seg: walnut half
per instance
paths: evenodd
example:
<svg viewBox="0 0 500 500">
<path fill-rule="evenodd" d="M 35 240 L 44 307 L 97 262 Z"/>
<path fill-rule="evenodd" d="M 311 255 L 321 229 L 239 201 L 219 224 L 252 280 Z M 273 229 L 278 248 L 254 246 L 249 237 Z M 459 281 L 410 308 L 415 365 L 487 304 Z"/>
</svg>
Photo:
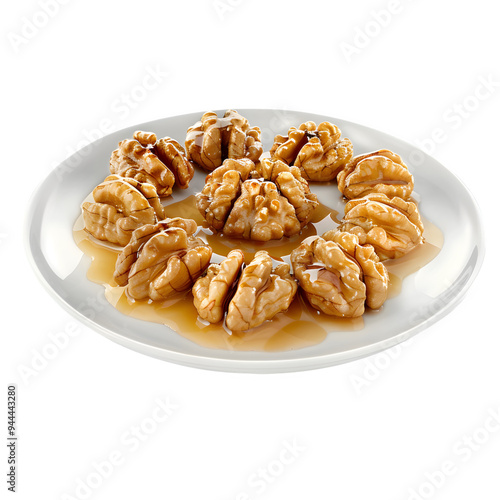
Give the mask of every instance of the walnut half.
<svg viewBox="0 0 500 500">
<path fill-rule="evenodd" d="M 406 201 L 398 197 L 389 198 L 385 194 L 373 193 L 360 198 L 354 199 L 348 202 L 345 207 L 345 214 L 339 229 L 356 235 L 362 245 L 367 244 L 372 245 L 381 260 L 397 258 L 403 256 L 424 241 L 423 236 L 424 228 L 416 205 L 412 202 Z"/>
<path fill-rule="evenodd" d="M 223 320 L 225 314 L 229 295 L 232 289 L 237 285 L 237 281 L 244 261 L 244 255 L 241 250 L 237 249 L 229 252 L 226 258 L 219 264 L 211 264 L 208 268 L 205 276 L 198 278 L 192 289 L 194 299 L 194 303 L 199 315 L 202 319 L 211 323 L 217 323 Z"/>
<path fill-rule="evenodd" d="M 377 309 L 381 307 L 387 298 L 388 294 L 389 279 L 389 275 L 385 265 L 381 262 L 374 249 L 371 245 L 360 245 L 358 237 L 355 235 L 347 232 L 335 230 L 330 230 L 322 235 L 323 240 L 336 242 L 344 252 L 358 263 L 362 271 L 362 279 L 366 287 L 366 305 L 372 309 Z"/>
<path fill-rule="evenodd" d="M 280 264 L 273 270 L 273 262 L 267 251 L 260 251 L 256 253 L 252 261 L 240 272 L 244 257 L 240 250 L 232 250 L 221 264 L 214 264 L 209 267 L 206 276 L 199 278 L 193 287 L 194 304 L 201 318 L 213 323 L 221 322 L 225 316 L 225 323 L 228 329 L 233 332 L 246 331 L 256 327 L 273 318 L 279 313 L 287 310 L 295 296 L 297 289 L 297 284 L 290 274 L 289 264 Z"/>
<path fill-rule="evenodd" d="M 130 240 L 134 230 L 145 224 L 154 224 L 158 220 L 164 218 L 164 209 L 159 200 L 155 187 L 148 183 L 143 183 L 131 178 L 126 178 L 115 175 L 110 175 L 93 190 L 94 202 L 85 202 L 82 206 L 85 229 L 93 236 L 98 239 L 125 246 Z"/>
<path fill-rule="evenodd" d="M 117 149 L 112 154 L 110 160 L 110 171 L 121 176 L 133 178 L 142 182 L 152 183 L 156 188 L 159 196 L 167 196 L 171 194 L 174 184 L 183 189 L 187 188 L 194 174 L 194 166 L 187 158 L 183 147 L 174 139 L 167 137 L 157 140 L 156 135 L 150 132 L 136 131 L 133 139 L 126 139 L 120 142 Z"/>
<path fill-rule="evenodd" d="M 293 272 L 311 305 L 325 314 L 343 317 L 357 317 L 363 315 L 366 296 L 366 287 L 362 279 L 362 270 L 357 261 L 344 251 L 340 245 L 333 241 L 327 241 L 320 237 L 310 237 L 303 241 L 301 245 L 292 252 L 291 257 Z"/>
<path fill-rule="evenodd" d="M 305 179 L 315 181 L 330 181 L 336 178 L 337 174 L 352 158 L 353 148 L 351 141 L 346 138 L 341 138 L 341 131 L 337 126 L 329 122 L 323 122 L 318 125 L 311 121 L 300 124 L 299 128 L 291 127 L 287 136 L 276 135 L 270 154 L 272 158 L 281 160 L 290 165 L 297 166 Z"/>
<path fill-rule="evenodd" d="M 371 193 L 381 193 L 391 197 L 397 196 L 403 199 L 409 198 L 413 190 L 414 184 L 413 177 L 402 160 L 400 156 L 388 150 L 385 149 L 354 157 L 338 175 L 337 179 L 338 183 L 338 188 L 345 197 L 349 199 L 358 198 Z"/>
<path fill-rule="evenodd" d="M 126 294 L 133 299 L 143 299 L 162 300 L 177 292 L 188 290 L 209 265 L 212 253 L 212 249 L 202 240 L 194 236 L 197 229 L 196 221 L 189 219 L 174 218 L 162 221 L 156 224 L 145 225 L 135 231 L 129 243 L 122 251 L 117 259 L 114 276 L 116 283 L 121 286 L 126 286 Z"/>
<path fill-rule="evenodd" d="M 205 112 L 200 121 L 188 128 L 185 144 L 188 158 L 204 169 L 213 170 L 221 165 L 225 159 L 236 159 L 247 158 L 256 163 L 262 154 L 261 133 L 259 127 L 250 127 L 248 120 L 234 110 L 227 110 L 223 118 L 218 118 L 215 112 Z"/>
</svg>

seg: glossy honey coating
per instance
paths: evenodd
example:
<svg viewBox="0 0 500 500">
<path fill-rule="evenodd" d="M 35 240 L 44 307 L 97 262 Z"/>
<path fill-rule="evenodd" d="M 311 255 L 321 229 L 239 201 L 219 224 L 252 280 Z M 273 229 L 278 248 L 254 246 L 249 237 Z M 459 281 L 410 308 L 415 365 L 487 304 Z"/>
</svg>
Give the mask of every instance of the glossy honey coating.
<svg viewBox="0 0 500 500">
<path fill-rule="evenodd" d="M 334 180 L 341 169 L 351 160 L 353 153 L 353 146 L 349 139 L 341 137 L 341 131 L 337 126 L 329 122 L 323 122 L 318 125 L 311 121 L 301 124 L 298 128 L 294 127 L 290 128 L 287 136 L 277 135 L 270 152 L 272 158 L 279 159 L 288 164 L 299 168 L 304 178 L 308 180 L 324 182 Z"/>
<path fill-rule="evenodd" d="M 291 260 L 293 272 L 312 307 L 326 314 L 346 318 L 351 318 L 360 316 L 365 312 L 366 287 L 363 281 L 361 268 L 357 261 L 341 248 L 339 244 L 333 241 L 327 241 L 320 237 L 312 237 L 305 240 L 291 253 Z"/>
<path fill-rule="evenodd" d="M 382 193 L 391 198 L 396 196 L 405 199 L 409 199 L 414 187 L 414 180 L 400 156 L 388 150 L 384 149 L 357 156 L 350 161 L 343 170 L 339 172 L 337 179 L 339 191 L 347 198 L 351 199 L 361 197 L 371 193 Z"/>
<path fill-rule="evenodd" d="M 244 255 L 241 250 L 236 249 L 229 252 L 226 258 L 219 264 L 211 264 L 208 268 L 206 274 L 198 279 L 193 286 L 192 291 L 195 306 L 200 317 L 205 321 L 212 323 L 217 323 L 222 321 L 224 317 L 228 303 L 229 294 L 236 285 L 244 260 Z"/>
<path fill-rule="evenodd" d="M 164 209 L 160 202 L 155 188 L 152 184 L 140 182 L 131 178 L 127 178 L 116 175 L 110 175 L 93 190 L 94 202 L 84 202 L 82 208 L 85 230 L 97 239 L 124 246 L 130 241 L 133 231 L 145 224 L 153 224 L 164 217 Z"/>
<path fill-rule="evenodd" d="M 163 300 L 176 293 L 188 290 L 209 265 L 212 253 L 212 249 L 202 240 L 194 235 L 197 229 L 196 221 L 190 219 L 174 218 L 165 220 L 153 225 L 146 225 L 133 232 L 131 241 L 122 251 L 117 260 L 115 269 L 114 278 L 118 285 L 126 287 L 127 296 L 132 299 L 140 299 Z"/>
<path fill-rule="evenodd" d="M 235 159 L 248 158 L 254 162 L 258 161 L 263 151 L 261 140 L 261 132 L 259 127 L 251 127 L 247 119 L 234 110 L 227 110 L 223 117 L 219 118 L 215 112 L 205 112 L 200 120 L 188 129 L 185 144 L 188 158 L 206 170 L 213 170 L 221 165 L 227 159 Z"/>
<path fill-rule="evenodd" d="M 360 198 L 354 199 L 348 202 L 345 207 L 345 214 L 339 229 L 357 235 L 361 245 L 371 244 L 381 260 L 397 258 L 406 254 L 424 241 L 423 235 L 424 229 L 417 207 L 413 202 L 406 201 L 398 197 L 389 198 L 385 194 L 373 193 Z"/>
<path fill-rule="evenodd" d="M 381 307 L 387 298 L 389 285 L 389 275 L 385 265 L 381 262 L 374 249 L 371 245 L 359 245 L 359 238 L 355 235 L 344 231 L 330 230 L 322 235 L 323 240 L 336 242 L 341 248 L 348 255 L 356 260 L 362 271 L 362 279 L 366 287 L 366 300 L 365 304 L 372 309 L 377 309 Z"/>
<path fill-rule="evenodd" d="M 187 158 L 183 147 L 176 141 L 169 137 L 158 139 L 154 133 L 142 131 L 135 131 L 133 139 L 126 139 L 120 142 L 118 147 L 112 154 L 110 160 L 110 172 L 153 184 L 156 188 L 160 197 L 171 195 L 174 184 L 183 189 L 187 188 L 194 174 L 194 166 Z"/>
<path fill-rule="evenodd" d="M 225 321 L 227 327 L 231 332 L 245 331 L 258 326 L 273 318 L 279 313 L 288 309 L 297 291 L 297 284 L 295 280 L 290 274 L 289 264 L 282 263 L 273 268 L 273 261 L 266 251 L 261 250 L 256 253 L 253 259 L 243 270 L 239 279 L 235 293 L 229 304 Z"/>
</svg>

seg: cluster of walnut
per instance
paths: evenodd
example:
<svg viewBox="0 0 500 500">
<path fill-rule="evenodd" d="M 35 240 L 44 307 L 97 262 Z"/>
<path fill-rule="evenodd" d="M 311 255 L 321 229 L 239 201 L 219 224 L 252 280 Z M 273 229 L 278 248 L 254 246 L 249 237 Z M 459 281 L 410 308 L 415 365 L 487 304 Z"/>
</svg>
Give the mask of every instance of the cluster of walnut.
<svg viewBox="0 0 500 500">
<path fill-rule="evenodd" d="M 265 158 L 256 165 L 249 159 L 225 160 L 223 164 L 208 175 L 202 192 L 197 194 L 197 207 L 212 229 L 220 231 L 227 236 L 263 241 L 296 235 L 307 224 L 318 203 L 316 195 L 310 192 L 309 186 L 297 167 L 291 167 L 277 159 L 272 160 Z"/>
<path fill-rule="evenodd" d="M 194 175 L 194 166 L 187 158 L 183 147 L 176 141 L 168 136 L 158 140 L 153 132 L 135 131 L 133 139 L 126 139 L 120 142 L 117 149 L 112 153 L 110 160 L 110 175 L 92 191 L 94 202 L 86 202 L 82 205 L 85 228 L 95 238 L 123 246 L 129 244 L 134 230 L 148 224 L 154 224 L 164 218 L 164 209 L 159 198 L 171 195 L 174 184 L 183 189 L 187 188 Z"/>
<path fill-rule="evenodd" d="M 267 251 L 259 251 L 248 265 L 244 266 L 244 253 L 240 250 L 232 250 L 220 264 L 211 264 L 212 248 L 195 235 L 198 228 L 193 219 L 173 218 L 153 224 L 146 224 L 134 231 L 130 241 L 119 254 L 115 267 L 114 278 L 117 285 L 124 287 L 128 297 L 133 300 L 149 299 L 155 301 L 162 301 L 177 293 L 191 289 L 195 306 L 201 319 L 213 323 L 224 322 L 230 332 L 245 331 L 260 325 L 288 308 L 295 296 L 298 287 L 295 279 L 291 276 L 289 265 L 283 263 L 273 268 L 273 262 Z"/>
<path fill-rule="evenodd" d="M 261 140 L 261 132 L 259 127 L 250 127 L 248 120 L 234 110 L 227 110 L 222 119 L 218 118 L 215 112 L 205 112 L 200 120 L 188 129 L 185 144 L 188 157 L 198 165 L 207 170 L 213 170 L 221 165 L 225 159 L 235 159 L 248 158 L 254 162 L 258 161 L 263 152 Z"/>
<path fill-rule="evenodd" d="M 188 129 L 184 148 L 171 137 L 158 139 L 154 133 L 137 131 L 132 138 L 121 141 L 109 160 L 111 174 L 93 190 L 93 201 L 82 204 L 85 228 L 93 237 L 123 246 L 116 263 L 114 278 L 132 300 L 164 300 L 179 292 L 191 290 L 199 318 L 210 323 L 224 323 L 229 331 L 247 331 L 287 310 L 300 287 L 311 305 L 323 313 L 340 317 L 359 317 L 367 308 L 379 309 L 387 298 L 389 281 L 388 272 L 382 261 L 403 256 L 422 242 L 424 228 L 415 204 L 409 200 L 415 181 L 398 154 L 385 149 L 353 157 L 353 145 L 334 124 L 307 122 L 289 129 L 287 136 L 276 135 L 269 157 L 264 159 L 259 127 L 250 127 L 248 120 L 233 110 L 228 110 L 221 119 L 211 111 L 202 115 L 201 120 Z M 219 263 L 211 263 L 213 250 L 197 233 L 199 228 L 194 220 L 179 218 L 166 219 L 160 198 L 170 195 L 174 185 L 185 190 L 193 177 L 195 164 L 209 171 L 203 189 L 196 196 L 196 206 L 212 230 L 233 238 L 267 241 L 297 235 L 307 225 L 319 203 L 316 195 L 311 192 L 308 181 L 328 182 L 336 179 L 340 191 L 346 200 L 344 217 L 337 229 L 304 240 L 291 254 L 291 267 L 283 262 L 277 265 L 266 251 L 259 251 L 247 266 L 242 250 L 233 250 Z"/>
<path fill-rule="evenodd" d="M 423 242 L 423 234 L 424 228 L 416 204 L 409 200 L 414 188 L 414 180 L 400 156 L 387 149 L 383 149 L 354 157 L 337 175 L 338 188 L 347 200 L 344 217 L 339 228 L 342 231 L 350 232 L 358 237 L 361 244 L 371 244 L 381 260 L 398 258 L 404 255 Z"/>
<path fill-rule="evenodd" d="M 310 304 L 315 308 L 327 314 L 342 317 L 356 317 L 363 314 L 366 306 L 375 309 L 379 309 L 387 298 L 389 281 L 388 273 L 382 261 L 401 257 L 423 242 L 424 228 L 416 204 L 408 200 L 413 190 L 414 181 L 406 166 L 398 155 L 388 150 L 380 150 L 352 158 L 337 174 L 338 188 L 347 200 L 344 217 L 336 231 L 329 231 L 321 236 L 305 239 L 300 246 L 292 252 L 291 259 L 293 272 Z"/>
<path fill-rule="evenodd" d="M 212 264 L 208 269 L 206 275 L 198 279 L 192 289 L 194 304 L 201 319 L 213 323 L 218 323 L 224 320 L 227 327 L 230 331 L 245 331 L 254 328 L 271 319 L 279 313 L 287 310 L 294 298 L 297 291 L 297 284 L 290 274 L 290 269 L 288 264 L 283 263 L 273 268 L 273 262 L 267 251 L 258 251 L 251 262 L 243 268 L 244 256 L 242 250 L 232 250 L 220 264 Z"/>
<path fill-rule="evenodd" d="M 389 280 L 387 271 L 382 261 L 401 257 L 423 242 L 424 228 L 416 204 L 408 200 L 414 188 L 414 180 L 401 158 L 391 151 L 385 149 L 354 157 L 337 173 L 338 188 L 347 200 L 344 217 L 336 231 L 329 231 L 320 237 L 305 240 L 291 255 L 294 274 L 311 305 L 324 313 L 342 317 L 355 317 L 363 314 L 366 306 L 375 309 L 381 307 L 387 297 Z"/>
</svg>

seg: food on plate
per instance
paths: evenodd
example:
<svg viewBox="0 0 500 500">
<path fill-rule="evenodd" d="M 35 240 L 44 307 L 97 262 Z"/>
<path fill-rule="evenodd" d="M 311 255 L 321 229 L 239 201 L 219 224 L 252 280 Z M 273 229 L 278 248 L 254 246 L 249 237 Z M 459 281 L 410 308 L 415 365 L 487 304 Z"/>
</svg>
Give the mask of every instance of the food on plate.
<svg viewBox="0 0 500 500">
<path fill-rule="evenodd" d="M 237 283 L 244 261 L 244 254 L 240 249 L 236 249 L 229 252 L 226 258 L 219 264 L 211 264 L 208 268 L 206 274 L 198 279 L 195 283 L 192 289 L 194 300 L 194 304 L 200 318 L 211 323 L 217 323 L 223 320 L 230 297 L 230 295 Z"/>
<path fill-rule="evenodd" d="M 147 182 L 155 186 L 160 197 L 171 195 L 174 184 L 183 189 L 187 188 L 194 174 L 194 166 L 187 158 L 183 147 L 176 141 L 169 137 L 158 139 L 154 133 L 141 131 L 135 131 L 133 139 L 126 139 L 120 142 L 118 147 L 112 154 L 110 160 L 110 171 L 115 174 L 136 179 L 141 182 Z"/>
<path fill-rule="evenodd" d="M 416 204 L 398 197 L 391 198 L 381 193 L 374 193 L 351 200 L 345 205 L 345 214 L 339 229 L 357 235 L 361 245 L 369 244 L 373 246 L 377 254 L 381 260 L 398 258 L 406 254 L 424 241 L 423 236 L 424 228 Z"/>
<path fill-rule="evenodd" d="M 164 220 L 155 224 L 147 224 L 136 230 L 133 234 L 129 244 L 124 248 L 118 257 L 115 268 L 114 279 L 119 286 L 125 286 L 127 295 L 130 299 L 143 299 L 162 300 L 178 292 L 188 290 L 209 265 L 213 250 L 201 239 L 195 236 L 197 225 L 195 221 L 190 219 L 173 218 Z"/>
<path fill-rule="evenodd" d="M 230 331 L 244 331 L 258 326 L 274 317 L 279 313 L 287 310 L 291 303 L 297 291 L 297 284 L 290 274 L 290 268 L 288 264 L 282 263 L 273 268 L 272 259 L 266 251 L 262 250 L 256 253 L 253 259 L 243 270 L 234 296 L 229 304 L 226 319 L 226 324 Z"/>
<path fill-rule="evenodd" d="M 273 318 L 279 313 L 287 310 L 295 296 L 297 289 L 297 284 L 295 280 L 290 274 L 289 264 L 281 263 L 273 268 L 273 261 L 269 254 L 263 250 L 257 252 L 251 262 L 245 266 L 240 274 L 244 256 L 240 250 L 234 250 L 229 253 L 226 259 L 219 264 L 212 264 L 208 269 L 206 276 L 199 278 L 193 287 L 194 303 L 201 318 L 213 323 L 221 321 L 225 317 L 226 327 L 233 332 L 246 331 L 256 327 Z"/>
<path fill-rule="evenodd" d="M 365 305 L 373 309 L 379 309 L 384 303 L 388 296 L 389 284 L 389 275 L 385 266 L 380 260 L 372 246 L 368 244 L 360 245 L 358 237 L 355 235 L 347 232 L 336 230 L 329 230 L 321 236 L 325 241 L 332 241 L 338 244 L 341 249 L 358 263 L 362 271 L 362 279 L 366 287 L 366 298 Z"/>
<path fill-rule="evenodd" d="M 185 144 L 188 158 L 206 170 L 213 170 L 221 165 L 227 159 L 235 159 L 248 158 L 254 162 L 258 161 L 263 151 L 261 140 L 261 132 L 259 127 L 251 127 L 247 119 L 234 110 L 227 110 L 222 118 L 219 118 L 215 112 L 205 112 L 200 120 L 188 128 Z"/>
<path fill-rule="evenodd" d="M 306 225 L 318 203 L 316 195 L 311 193 L 307 182 L 301 175 L 298 167 L 290 167 L 279 160 L 272 160 L 265 158 L 256 166 L 248 159 L 236 160 L 225 160 L 222 166 L 216 169 L 207 176 L 203 190 L 197 194 L 197 208 L 214 230 L 220 231 L 227 236 L 263 241 L 296 235 Z"/>
<path fill-rule="evenodd" d="M 298 128 L 294 127 L 290 128 L 287 136 L 277 135 L 270 151 L 271 157 L 282 161 L 289 165 L 293 165 L 299 168 L 304 178 L 313 181 L 330 181 L 335 179 L 338 173 L 350 160 L 353 154 L 353 146 L 349 139 L 341 137 L 341 131 L 337 126 L 329 122 L 322 122 L 317 126 L 312 120 L 301 124 Z"/>
<path fill-rule="evenodd" d="M 371 193 L 382 193 L 391 198 L 396 196 L 403 199 L 409 199 L 414 187 L 413 177 L 399 155 L 385 149 L 357 156 L 350 161 L 339 173 L 337 178 L 338 188 L 346 199 L 359 198 Z"/>
<path fill-rule="evenodd" d="M 263 342 L 275 335 L 265 348 L 278 349 L 292 337 L 303 346 L 333 330 L 358 329 L 364 322 L 359 318 L 369 309 L 380 309 L 388 298 L 390 283 L 388 268 L 398 280 L 417 265 L 408 258 L 391 265 L 385 261 L 401 258 L 423 243 L 424 226 L 412 194 L 415 180 L 399 155 L 385 148 L 353 157 L 353 146 L 336 125 L 325 121 L 318 125 L 310 120 L 288 130 L 287 135 L 277 135 L 269 153 L 263 154 L 260 129 L 234 110 L 227 110 L 222 118 L 212 111 L 204 113 L 201 120 L 188 129 L 184 148 L 174 139 L 138 129 L 131 139 L 122 140 L 110 158 L 110 174 L 92 191 L 93 199 L 82 204 L 85 231 L 95 238 L 121 246 L 104 245 L 96 250 L 95 241 L 84 242 L 93 258 L 102 255 L 106 270 L 96 281 L 106 283 L 106 298 L 119 310 L 141 319 L 163 323 L 201 345 L 209 345 L 216 336 L 218 348 L 243 348 L 244 342 Z M 172 194 L 174 186 L 187 190 L 184 197 L 160 200 Z M 338 191 L 311 182 L 330 182 L 337 179 Z M 339 203 L 345 205 L 342 221 L 338 220 Z M 433 258 L 424 250 L 416 259 Z M 321 206 L 311 187 L 323 197 Z M 295 301 L 298 290 L 303 296 Z M 209 171 L 204 174 L 195 165 Z"/>
<path fill-rule="evenodd" d="M 291 259 L 293 274 L 297 279 L 309 302 L 313 307 L 326 314 L 342 317 L 357 317 L 363 315 L 366 296 L 366 288 L 362 278 L 362 271 L 359 265 L 353 258 L 346 254 L 338 244 L 332 241 L 327 241 L 320 237 L 310 237 L 303 241 L 291 254 Z"/>
<path fill-rule="evenodd" d="M 197 208 L 211 227 L 217 231 L 221 231 L 224 227 L 227 218 L 237 197 L 241 194 L 241 186 L 244 180 L 248 178 L 251 172 L 255 167 L 254 163 L 250 160 L 246 159 L 234 160 L 226 159 L 222 165 L 216 169 L 206 177 L 204 187 L 202 191 L 196 195 L 196 200 Z"/>
<path fill-rule="evenodd" d="M 82 208 L 85 230 L 97 239 L 120 245 L 126 245 L 130 240 L 134 230 L 146 224 L 153 224 L 164 218 L 164 209 L 159 200 L 155 186 L 145 182 L 140 182 L 132 178 L 127 178 L 116 175 L 110 175 L 92 191 L 94 202 L 84 202 Z"/>
</svg>

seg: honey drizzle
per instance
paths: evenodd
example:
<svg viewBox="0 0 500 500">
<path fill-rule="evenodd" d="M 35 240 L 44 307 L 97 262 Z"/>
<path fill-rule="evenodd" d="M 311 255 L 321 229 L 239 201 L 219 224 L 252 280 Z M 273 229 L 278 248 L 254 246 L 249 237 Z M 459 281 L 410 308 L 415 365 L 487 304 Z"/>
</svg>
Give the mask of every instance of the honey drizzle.
<svg viewBox="0 0 500 500">
<path fill-rule="evenodd" d="M 318 344 L 324 340 L 329 332 L 361 330 L 364 326 L 363 318 L 339 318 L 322 314 L 311 307 L 306 299 L 299 292 L 288 310 L 262 325 L 247 332 L 233 332 L 230 336 L 221 324 L 207 324 L 199 319 L 189 291 L 161 302 L 146 300 L 129 301 L 122 287 L 118 287 L 113 278 L 114 267 L 121 248 L 96 241 L 84 231 L 81 216 L 76 222 L 73 233 L 76 243 L 83 253 L 91 257 L 92 261 L 87 273 L 87 279 L 105 286 L 105 296 L 111 305 L 124 314 L 142 320 L 166 325 L 182 336 L 204 347 L 240 351 L 281 351 L 298 349 Z M 274 259 L 289 261 L 289 254 L 308 236 L 320 235 L 330 229 L 335 229 L 339 223 L 338 212 L 322 204 L 317 208 L 310 223 L 297 236 L 268 242 L 258 242 L 227 238 L 210 230 L 196 208 L 194 195 L 165 206 L 165 217 L 193 218 L 199 226 L 198 236 L 206 240 L 212 246 L 214 253 L 213 261 L 220 261 L 233 248 L 243 249 L 248 262 L 259 249 L 266 249 Z M 390 277 L 389 298 L 396 296 L 401 290 L 403 279 L 426 265 L 439 253 L 443 243 L 443 236 L 440 230 L 428 220 L 423 219 L 425 242 L 404 257 L 385 262 Z"/>
</svg>

